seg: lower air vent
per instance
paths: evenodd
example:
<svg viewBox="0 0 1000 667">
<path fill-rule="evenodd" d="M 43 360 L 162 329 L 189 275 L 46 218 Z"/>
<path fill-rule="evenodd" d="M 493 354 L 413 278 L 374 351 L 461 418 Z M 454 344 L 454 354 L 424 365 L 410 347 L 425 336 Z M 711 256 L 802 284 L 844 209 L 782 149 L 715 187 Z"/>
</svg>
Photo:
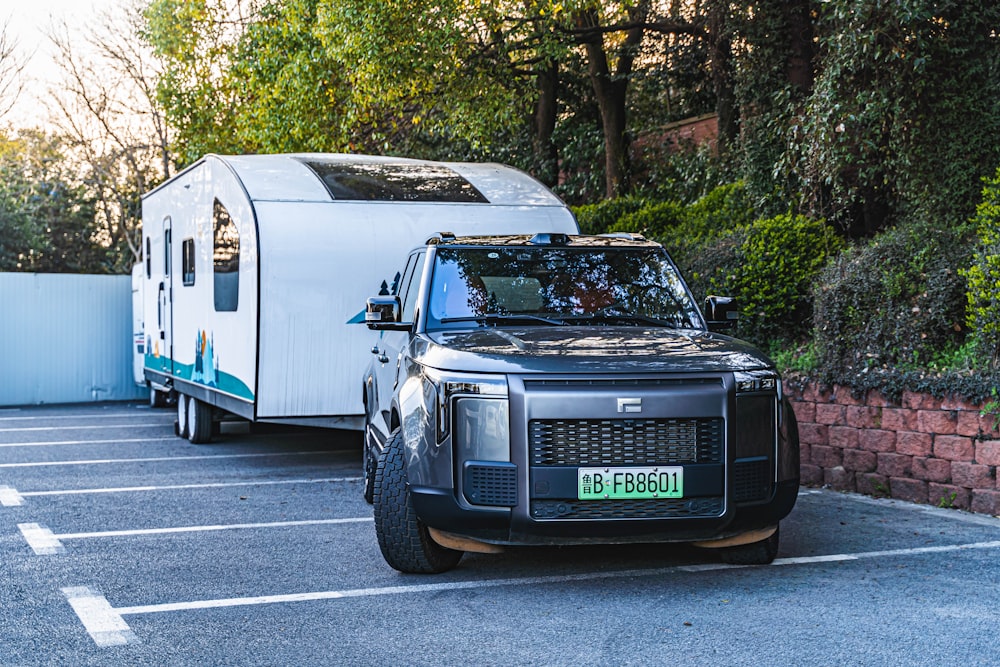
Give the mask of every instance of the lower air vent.
<svg viewBox="0 0 1000 667">
<path fill-rule="evenodd" d="M 703 497 L 703 498 L 672 499 L 612 500 L 584 501 L 572 500 L 532 500 L 530 509 L 532 518 L 537 519 L 635 519 L 717 517 L 723 513 L 723 497 Z"/>
<path fill-rule="evenodd" d="M 733 466 L 733 502 L 738 503 L 761 501 L 767 500 L 771 494 L 771 466 L 768 457 L 757 457 L 750 459 L 737 459 Z"/>
<path fill-rule="evenodd" d="M 471 462 L 466 462 L 464 470 L 464 493 L 470 504 L 481 505 L 514 507 L 517 503 L 517 468 L 514 464 L 506 463 L 491 463 L 487 464 Z"/>
</svg>

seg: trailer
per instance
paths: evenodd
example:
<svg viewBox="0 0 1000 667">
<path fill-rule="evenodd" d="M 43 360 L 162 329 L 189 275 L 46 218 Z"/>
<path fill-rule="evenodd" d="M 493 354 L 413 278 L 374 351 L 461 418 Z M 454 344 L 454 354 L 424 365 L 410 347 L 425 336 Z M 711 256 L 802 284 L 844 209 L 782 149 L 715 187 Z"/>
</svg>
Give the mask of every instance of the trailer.
<svg viewBox="0 0 1000 667">
<path fill-rule="evenodd" d="M 578 233 L 576 221 L 564 203 L 540 183 L 520 171 L 497 164 L 443 163 L 399 158 L 327 154 L 287 154 L 281 155 L 207 156 L 142 197 L 144 262 L 136 268 L 133 294 L 141 309 L 133 349 L 153 403 L 176 399 L 179 433 L 197 443 L 211 438 L 213 420 L 230 413 L 247 420 L 361 430 L 364 423 L 362 378 L 379 334 L 364 326 L 365 299 L 373 293 L 396 294 L 399 264 L 409 250 L 437 232 L 484 235 L 547 232 Z"/>
</svg>

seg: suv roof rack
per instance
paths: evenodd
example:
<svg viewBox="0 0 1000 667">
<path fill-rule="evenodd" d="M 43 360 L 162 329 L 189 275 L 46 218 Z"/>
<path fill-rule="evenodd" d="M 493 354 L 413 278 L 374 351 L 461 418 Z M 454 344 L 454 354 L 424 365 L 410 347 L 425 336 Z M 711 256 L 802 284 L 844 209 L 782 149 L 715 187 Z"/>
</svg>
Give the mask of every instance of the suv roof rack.
<svg viewBox="0 0 1000 667">
<path fill-rule="evenodd" d="M 537 233 L 529 239 L 529 243 L 536 245 L 566 245 L 569 241 L 569 236 L 564 233 Z"/>
<path fill-rule="evenodd" d="M 647 240 L 644 235 L 638 233 L 624 232 L 611 232 L 609 233 L 598 234 L 599 236 L 609 238 L 617 238 L 636 241 L 645 241 Z"/>
<path fill-rule="evenodd" d="M 456 240 L 456 235 L 452 232 L 438 232 L 426 240 L 425 244 L 429 245 Z"/>
</svg>

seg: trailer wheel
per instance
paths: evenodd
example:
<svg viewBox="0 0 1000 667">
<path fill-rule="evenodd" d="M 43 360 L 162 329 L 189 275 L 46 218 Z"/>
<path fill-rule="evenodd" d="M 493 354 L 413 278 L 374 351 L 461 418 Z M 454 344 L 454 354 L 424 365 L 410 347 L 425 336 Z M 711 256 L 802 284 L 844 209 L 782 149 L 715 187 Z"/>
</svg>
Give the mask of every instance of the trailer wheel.
<svg viewBox="0 0 1000 667">
<path fill-rule="evenodd" d="M 188 416 L 188 397 L 183 394 L 178 393 L 177 398 L 177 427 L 176 429 L 177 435 L 183 438 L 187 438 L 189 433 Z"/>
<path fill-rule="evenodd" d="M 147 383 L 147 387 L 149 388 L 149 404 L 151 408 L 162 408 L 167 406 L 167 394 L 155 389 Z"/>
<path fill-rule="evenodd" d="M 463 552 L 443 547 L 432 540 L 426 525 L 417 517 L 413 507 L 405 468 L 402 433 L 397 429 L 389 438 L 379 458 L 375 474 L 374 513 L 375 525 L 379 546 L 386 561 L 393 568 L 405 573 L 440 573 L 453 568 L 462 557 Z"/>
<path fill-rule="evenodd" d="M 766 565 L 772 563 L 777 554 L 779 543 L 779 530 L 776 529 L 774 533 L 764 540 L 748 544 L 720 549 L 720 557 L 724 563 L 736 565 Z"/>
<path fill-rule="evenodd" d="M 208 443 L 211 439 L 212 435 L 212 407 L 209 405 L 193 397 L 186 397 L 189 402 L 187 410 L 187 416 L 188 438 L 191 443 L 196 444 Z"/>
</svg>

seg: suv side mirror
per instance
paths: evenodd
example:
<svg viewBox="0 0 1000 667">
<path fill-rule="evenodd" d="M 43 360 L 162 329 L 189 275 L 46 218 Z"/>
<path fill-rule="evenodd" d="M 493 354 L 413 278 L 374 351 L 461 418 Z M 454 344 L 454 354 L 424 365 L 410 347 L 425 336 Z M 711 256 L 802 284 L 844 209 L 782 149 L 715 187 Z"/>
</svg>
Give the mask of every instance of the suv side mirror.
<svg viewBox="0 0 1000 667">
<path fill-rule="evenodd" d="M 708 330 L 718 332 L 735 328 L 739 315 L 736 298 L 710 295 L 705 300 L 704 313 Z"/>
<path fill-rule="evenodd" d="M 401 331 L 410 329 L 410 324 L 404 324 L 400 322 L 401 316 L 401 302 L 399 296 L 379 296 L 367 298 L 365 317 L 365 322 L 368 328 L 374 330 L 394 330 Z"/>
</svg>

